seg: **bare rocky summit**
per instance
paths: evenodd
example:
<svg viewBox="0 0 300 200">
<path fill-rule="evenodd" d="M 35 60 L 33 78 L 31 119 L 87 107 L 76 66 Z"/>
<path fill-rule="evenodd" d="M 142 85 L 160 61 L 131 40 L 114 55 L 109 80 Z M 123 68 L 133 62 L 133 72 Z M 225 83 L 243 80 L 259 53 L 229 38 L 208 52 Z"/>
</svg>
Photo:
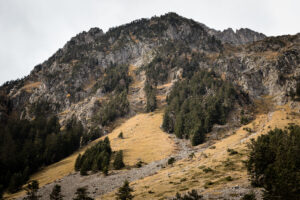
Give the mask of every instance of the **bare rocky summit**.
<svg viewBox="0 0 300 200">
<path fill-rule="evenodd" d="M 299 54 L 299 34 L 292 36 L 269 37 L 248 29 L 240 29 L 235 32 L 230 28 L 221 32 L 209 28 L 204 25 L 189 19 L 184 18 L 174 13 L 170 13 L 163 16 L 137 20 L 119 27 L 113 28 L 104 34 L 101 29 L 93 28 L 87 32 L 83 32 L 72 38 L 64 47 L 60 49 L 46 61 L 36 66 L 29 75 L 22 79 L 5 83 L 1 88 L 0 117 L 4 117 L 13 112 L 17 112 L 20 118 L 30 119 L 34 117 L 33 107 L 43 103 L 47 104 L 49 113 L 58 115 L 62 123 L 74 116 L 82 122 L 86 128 L 92 126 L 91 120 L 99 108 L 99 102 L 108 95 L 99 85 L 105 74 L 106 69 L 114 65 L 119 65 L 123 64 L 136 66 L 139 70 L 135 70 L 138 76 L 146 71 L 145 66 L 161 53 L 161 48 L 171 44 L 181 44 L 180 49 L 186 48 L 191 52 L 196 52 L 202 56 L 198 61 L 198 67 L 204 69 L 212 69 L 228 80 L 233 82 L 254 98 L 264 95 L 276 95 L 279 103 L 286 101 L 289 93 L 294 89 L 300 73 L 299 68 L 300 59 Z M 164 83 L 177 81 L 176 76 L 170 74 L 180 74 L 184 65 L 179 65 L 167 72 L 170 78 Z M 139 102 L 135 100 L 134 104 L 146 104 L 144 99 Z M 180 54 L 184 57 L 184 51 Z"/>
</svg>

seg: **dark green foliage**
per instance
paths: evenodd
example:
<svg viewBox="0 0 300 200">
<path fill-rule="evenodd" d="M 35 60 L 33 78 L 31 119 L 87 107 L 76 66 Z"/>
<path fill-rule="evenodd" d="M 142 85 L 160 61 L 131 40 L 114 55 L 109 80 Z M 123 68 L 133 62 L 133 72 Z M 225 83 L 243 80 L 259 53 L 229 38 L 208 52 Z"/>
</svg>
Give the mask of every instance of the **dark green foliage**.
<svg viewBox="0 0 300 200">
<path fill-rule="evenodd" d="M 34 180 L 32 180 L 32 181 L 28 183 L 27 187 L 25 188 L 27 196 L 23 199 L 26 200 L 35 200 L 39 199 L 40 195 L 39 197 L 37 194 L 39 188 L 39 184 L 38 181 Z"/>
<path fill-rule="evenodd" d="M 137 162 L 135 166 L 138 168 L 141 168 L 144 162 L 140 160 L 140 161 Z"/>
<path fill-rule="evenodd" d="M 29 112 L 35 116 L 39 117 L 42 116 L 46 116 L 54 113 L 54 111 L 55 110 L 59 108 L 59 104 L 53 104 L 48 102 L 44 100 L 39 100 L 31 105 L 30 108 Z M 53 107 L 54 109 L 53 111 Z"/>
<path fill-rule="evenodd" d="M 172 157 L 168 159 L 168 165 L 171 165 L 176 161 L 174 157 Z"/>
<path fill-rule="evenodd" d="M 87 171 L 93 170 L 94 171 L 103 171 L 108 168 L 109 165 L 112 152 L 110 145 L 110 142 L 107 136 L 103 141 L 100 141 L 95 145 L 86 150 L 84 154 L 82 156 L 79 154 L 76 160 L 75 165 L 75 170 L 78 171 L 80 170 L 80 174 L 83 175 L 87 175 Z"/>
<path fill-rule="evenodd" d="M 117 193 L 116 194 L 117 198 L 116 196 L 116 200 L 129 200 L 133 199 L 133 195 L 131 194 L 133 191 L 133 189 L 129 186 L 129 182 L 126 180 L 125 179 L 123 186 L 119 188 Z"/>
<path fill-rule="evenodd" d="M 229 154 L 230 155 L 234 155 L 239 153 L 236 151 L 236 150 L 228 148 L 227 151 Z"/>
<path fill-rule="evenodd" d="M 25 176 L 23 178 L 23 174 L 21 173 L 14 173 L 10 178 L 9 184 L 8 187 L 8 191 L 12 193 L 16 192 L 20 189 L 21 189 L 22 184 L 29 178 Z"/>
<path fill-rule="evenodd" d="M 178 193 L 176 194 L 175 198 L 171 199 L 174 200 L 202 200 L 203 198 L 203 196 L 199 194 L 198 193 L 196 190 L 191 190 L 193 191 L 189 192 L 186 194 L 182 196 Z"/>
<path fill-rule="evenodd" d="M 296 88 L 296 94 L 299 98 L 300 96 L 300 83 L 297 83 Z"/>
<path fill-rule="evenodd" d="M 113 165 L 116 170 L 123 169 L 121 168 L 125 167 L 125 165 L 123 161 L 123 151 L 121 150 L 117 152 L 115 156 L 115 158 L 113 164 Z"/>
<path fill-rule="evenodd" d="M 157 105 L 156 96 L 156 88 L 152 87 L 148 81 L 147 80 L 144 88 L 146 95 L 147 100 L 146 105 L 146 112 L 152 112 L 156 109 Z"/>
<path fill-rule="evenodd" d="M 105 126 L 112 122 L 117 118 L 126 115 L 129 111 L 129 102 L 127 98 L 128 88 L 132 78 L 128 74 L 128 65 L 117 65 L 111 64 L 111 66 L 106 69 L 105 75 L 103 79 L 96 83 L 94 87 L 95 92 L 98 88 L 102 88 L 103 92 L 110 93 L 108 100 L 104 102 L 99 105 L 100 109 L 99 110 L 94 117 L 93 120 L 96 124 L 100 123 L 103 126 Z"/>
<path fill-rule="evenodd" d="M 180 69 L 178 68 L 183 68 L 183 77 L 190 78 L 198 69 L 199 64 L 198 63 L 202 60 L 204 55 L 197 53 L 192 52 L 188 46 L 182 42 L 168 42 L 159 49 L 159 56 L 156 56 L 149 64 L 145 66 L 147 79 L 151 85 L 155 85 L 165 83 L 168 79 L 170 71 L 175 68 Z"/>
<path fill-rule="evenodd" d="M 117 66 L 112 64 L 111 66 L 106 69 L 105 75 L 102 81 L 101 82 L 101 86 L 103 90 L 104 93 L 115 91 L 118 93 L 128 90 L 129 85 L 131 81 L 131 77 L 128 74 L 128 66 L 126 65 L 119 65 Z"/>
<path fill-rule="evenodd" d="M 56 184 L 56 186 L 55 184 L 50 195 L 50 200 L 61 200 L 63 199 L 63 195 L 61 193 L 61 186 Z"/>
<path fill-rule="evenodd" d="M 82 188 L 78 188 L 75 194 L 76 194 L 76 197 L 72 199 L 75 200 L 92 200 L 94 199 L 88 196 L 87 188 L 83 187 Z"/>
<path fill-rule="evenodd" d="M 123 132 L 120 132 L 118 136 L 118 138 L 123 139 Z"/>
<path fill-rule="evenodd" d="M 193 146 L 195 146 L 204 142 L 205 136 L 204 138 L 204 134 L 203 134 L 199 131 L 195 131 L 194 134 L 192 134 L 191 142 Z"/>
<path fill-rule="evenodd" d="M 240 121 L 240 123 L 243 125 L 245 125 L 250 124 L 248 123 L 252 120 L 251 119 L 243 115 L 242 114 Z"/>
<path fill-rule="evenodd" d="M 81 145 L 85 145 L 94 140 L 102 136 L 103 136 L 103 132 L 98 128 L 96 128 L 92 129 L 89 133 L 83 135 L 81 141 Z"/>
<path fill-rule="evenodd" d="M 256 200 L 256 198 L 254 192 L 250 192 L 252 193 L 246 194 L 240 199 L 243 200 Z"/>
<path fill-rule="evenodd" d="M 146 75 L 148 79 L 154 83 L 162 82 L 162 83 L 166 81 L 168 76 L 168 70 L 169 66 L 165 64 L 167 63 L 161 58 L 163 57 L 155 57 L 152 61 L 147 67 L 146 65 Z"/>
<path fill-rule="evenodd" d="M 215 171 L 209 167 L 205 168 L 204 167 L 203 172 L 207 173 Z"/>
<path fill-rule="evenodd" d="M 295 200 L 300 198 L 300 155 L 299 151 L 300 143 L 300 126 L 290 126 L 287 130 L 275 129 L 268 132 L 268 134 L 259 136 L 256 141 L 252 140 L 248 147 L 251 151 L 247 163 L 247 168 L 250 175 L 252 184 L 255 186 L 263 187 L 265 191 L 264 199 L 276 199 Z"/>
<path fill-rule="evenodd" d="M 130 108 L 129 107 L 129 103 L 127 97 L 127 91 L 123 91 L 122 93 L 112 96 L 108 101 L 103 104 L 94 119 L 95 122 L 99 123 L 103 126 L 107 125 L 115 120 L 116 118 L 121 117 L 128 113 Z"/>
<path fill-rule="evenodd" d="M 76 159 L 75 164 L 75 171 L 80 171 L 81 161 L 81 154 L 79 154 Z"/>
<path fill-rule="evenodd" d="M 224 179 L 227 181 L 233 181 L 233 178 L 230 176 L 228 176 Z"/>
<path fill-rule="evenodd" d="M 1 132 L 0 137 L 0 183 L 11 192 L 16 192 L 28 179 L 31 174 L 37 171 L 40 167 L 54 163 L 69 155 L 79 148 L 80 144 L 80 138 L 84 131 L 82 125 L 74 119 L 68 122 L 64 131 L 61 132 L 58 118 L 54 116 L 48 119 L 46 119 L 41 116 L 31 121 L 25 120 L 18 120 L 10 118 L 4 123 L 0 123 L 0 128 Z"/>
<path fill-rule="evenodd" d="M 2 185 L 0 185 L 0 200 L 4 199 L 3 198 L 4 189 Z"/>
<path fill-rule="evenodd" d="M 168 106 L 164 114 L 163 127 L 164 130 L 170 133 L 174 132 L 177 137 L 182 138 L 190 138 L 193 145 L 197 145 L 203 142 L 206 133 L 211 131 L 212 126 L 215 124 L 225 124 L 227 115 L 232 108 L 237 97 L 237 93 L 233 87 L 229 82 L 223 81 L 213 72 L 200 71 L 195 73 L 190 79 L 186 79 L 175 84 L 170 94 L 167 99 Z"/>
</svg>

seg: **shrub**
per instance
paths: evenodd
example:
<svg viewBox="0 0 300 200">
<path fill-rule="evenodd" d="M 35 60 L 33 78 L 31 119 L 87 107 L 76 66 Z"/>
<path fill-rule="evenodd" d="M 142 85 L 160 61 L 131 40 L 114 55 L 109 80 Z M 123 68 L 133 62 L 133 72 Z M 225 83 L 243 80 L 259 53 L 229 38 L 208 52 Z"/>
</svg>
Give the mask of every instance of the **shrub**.
<svg viewBox="0 0 300 200">
<path fill-rule="evenodd" d="M 178 193 L 176 193 L 176 196 L 171 200 L 202 200 L 203 198 L 203 196 L 199 194 L 198 193 L 196 190 L 191 190 L 193 191 L 189 192 L 186 194 L 182 196 Z"/>
<path fill-rule="evenodd" d="M 63 199 L 63 195 L 61 193 L 61 186 L 56 184 L 56 186 L 55 184 L 50 195 L 50 200 L 61 200 Z"/>
<path fill-rule="evenodd" d="M 125 180 L 122 187 L 119 188 L 117 193 L 116 194 L 117 198 L 116 196 L 116 200 L 129 200 L 133 199 L 133 195 L 131 194 L 133 191 L 133 189 L 129 186 L 129 182 L 126 180 Z"/>
<path fill-rule="evenodd" d="M 245 194 L 241 199 L 242 200 L 256 200 L 256 198 L 254 192 L 250 192 L 252 193 Z"/>
<path fill-rule="evenodd" d="M 203 172 L 207 173 L 215 171 L 209 167 L 205 168 L 204 167 Z"/>
<path fill-rule="evenodd" d="M 252 133 L 252 129 L 248 127 L 244 127 L 243 130 L 247 131 L 249 134 Z"/>
<path fill-rule="evenodd" d="M 135 166 L 138 168 L 141 168 L 143 164 L 143 162 L 141 160 L 137 162 Z"/>
<path fill-rule="evenodd" d="M 239 153 L 236 151 L 236 150 L 228 148 L 227 151 L 229 154 L 230 155 L 234 155 Z"/>
<path fill-rule="evenodd" d="M 227 176 L 225 179 L 225 181 L 233 181 L 233 178 L 231 176 Z"/>
<path fill-rule="evenodd" d="M 75 200 L 92 200 L 94 199 L 88 196 L 87 188 L 83 187 L 80 188 L 77 188 L 77 190 L 75 194 L 76 194 L 76 197 L 72 199 Z"/>
<path fill-rule="evenodd" d="M 120 132 L 118 136 L 118 138 L 123 139 L 123 132 Z"/>
<path fill-rule="evenodd" d="M 206 183 L 205 181 L 204 188 L 208 188 L 210 186 L 214 184 L 215 183 L 211 181 L 207 181 Z"/>
<path fill-rule="evenodd" d="M 246 125 L 250 123 L 249 122 L 251 121 L 251 119 L 245 116 L 241 116 L 240 122 L 242 125 Z"/>
<path fill-rule="evenodd" d="M 172 165 L 175 161 L 175 159 L 176 158 L 172 157 L 168 159 L 168 165 Z"/>
</svg>

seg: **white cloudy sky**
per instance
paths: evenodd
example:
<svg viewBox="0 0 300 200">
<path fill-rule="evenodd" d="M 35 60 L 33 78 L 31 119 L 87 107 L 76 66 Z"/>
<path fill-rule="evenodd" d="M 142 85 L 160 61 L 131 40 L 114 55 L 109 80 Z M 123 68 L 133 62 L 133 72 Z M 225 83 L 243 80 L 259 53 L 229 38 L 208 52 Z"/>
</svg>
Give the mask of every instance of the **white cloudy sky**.
<svg viewBox="0 0 300 200">
<path fill-rule="evenodd" d="M 64 45 L 71 37 L 84 30 L 87 30 L 92 27 L 98 27 L 106 31 L 111 27 L 117 26 L 139 18 L 148 18 L 152 16 L 164 14 L 171 11 L 203 23 L 210 27 L 220 30 L 230 27 L 234 29 L 245 27 L 261 32 L 269 36 L 287 34 L 294 34 L 300 32 L 300 0 L 146 0 L 32 0 L 0 0 L 0 84 L 8 80 L 19 78 L 29 74 L 35 65 L 42 62 L 53 54 L 56 50 Z"/>
</svg>

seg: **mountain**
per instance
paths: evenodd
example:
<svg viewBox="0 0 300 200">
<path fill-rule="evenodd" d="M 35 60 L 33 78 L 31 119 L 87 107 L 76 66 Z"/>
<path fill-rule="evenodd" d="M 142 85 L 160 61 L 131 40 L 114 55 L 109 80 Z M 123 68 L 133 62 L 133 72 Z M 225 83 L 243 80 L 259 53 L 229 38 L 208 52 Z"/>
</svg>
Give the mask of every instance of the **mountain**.
<svg viewBox="0 0 300 200">
<path fill-rule="evenodd" d="M 24 78 L 3 84 L 0 89 L 0 119 L 2 130 L 6 131 L 2 141 L 8 141 L 15 145 L 7 144 L 2 152 L 3 156 L 14 145 L 14 152 L 24 152 L 21 156 L 27 155 L 28 149 L 18 146 L 21 142 L 29 142 L 27 148 L 32 142 L 35 146 L 38 141 L 41 146 L 37 153 L 28 154 L 28 158 L 21 165 L 29 165 L 30 156 L 40 155 L 34 170 L 15 169 L 8 173 L 31 174 L 41 166 L 56 162 L 92 140 L 108 133 L 123 119 L 145 112 L 152 112 L 156 109 L 165 109 L 162 125 L 164 131 L 175 134 L 178 138 L 189 138 L 194 146 L 218 137 L 215 130 L 230 130 L 254 119 L 254 111 L 257 107 L 256 102 L 271 96 L 275 105 L 285 105 L 290 102 L 297 102 L 300 73 L 300 34 L 274 37 L 267 37 L 263 34 L 247 29 L 240 29 L 235 32 L 230 28 L 223 31 L 217 31 L 193 20 L 182 17 L 173 12 L 162 16 L 137 20 L 130 23 L 110 29 L 105 33 L 100 28 L 93 28 L 74 37 L 46 61 L 34 67 L 30 74 Z M 52 133 L 70 134 L 74 145 L 65 156 L 58 156 L 56 142 L 64 140 Z M 12 126 L 17 123 L 26 136 L 16 143 L 10 141 L 18 140 L 18 133 Z M 8 155 L 0 163 L 9 169 L 9 163 L 16 166 L 17 161 L 11 161 Z M 4 182 L 9 180 L 11 176 L 0 179 Z M 45 125 L 46 130 L 41 131 Z M 30 134 L 26 135 L 29 129 Z M 15 134 L 10 138 L 11 133 Z"/>
</svg>

